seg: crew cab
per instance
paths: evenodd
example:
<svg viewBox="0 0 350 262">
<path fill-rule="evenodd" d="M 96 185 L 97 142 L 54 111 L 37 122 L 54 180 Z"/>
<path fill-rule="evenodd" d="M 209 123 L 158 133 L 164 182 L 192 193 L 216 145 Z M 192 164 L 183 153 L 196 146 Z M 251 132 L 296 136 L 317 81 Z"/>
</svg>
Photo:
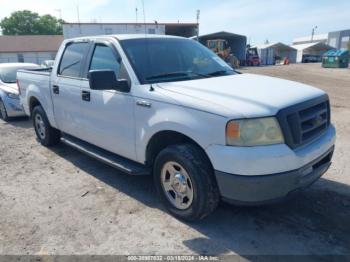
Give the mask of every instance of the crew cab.
<svg viewBox="0 0 350 262">
<path fill-rule="evenodd" d="M 152 174 L 161 200 L 172 214 L 182 219 L 191 220 L 201 219 L 213 211 L 221 199 L 237 204 L 252 205 L 268 203 L 285 198 L 310 185 L 325 173 L 330 165 L 335 143 L 335 129 L 330 120 L 330 107 L 328 95 L 319 89 L 300 83 L 254 74 L 241 74 L 235 71 L 211 51 L 194 40 L 170 36 L 144 35 L 108 35 L 65 40 L 59 50 L 53 68 L 39 71 L 19 71 L 17 75 L 23 107 L 27 115 L 32 117 L 35 131 L 39 141 L 45 146 L 52 146 L 61 141 L 126 173 L 133 175 Z"/>
</svg>

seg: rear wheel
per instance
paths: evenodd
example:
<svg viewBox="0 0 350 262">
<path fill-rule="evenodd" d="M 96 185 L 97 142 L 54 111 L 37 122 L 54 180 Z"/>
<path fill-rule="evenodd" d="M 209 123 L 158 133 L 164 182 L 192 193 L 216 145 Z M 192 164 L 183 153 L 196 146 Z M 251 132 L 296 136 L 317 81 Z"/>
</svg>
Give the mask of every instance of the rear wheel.
<svg viewBox="0 0 350 262">
<path fill-rule="evenodd" d="M 45 146 L 52 146 L 60 142 L 60 131 L 52 127 L 51 126 L 43 109 L 40 105 L 34 108 L 32 114 L 34 128 L 38 139 L 41 144 Z"/>
<path fill-rule="evenodd" d="M 6 108 L 1 98 L 0 99 L 0 115 L 1 119 L 5 120 L 3 121 L 8 121 L 9 119 L 8 115 L 7 114 Z"/>
<path fill-rule="evenodd" d="M 169 212 L 178 218 L 191 221 L 201 219 L 210 214 L 217 206 L 219 202 L 219 193 L 218 189 L 211 165 L 202 151 L 198 146 L 190 144 L 184 144 L 180 145 L 173 145 L 166 148 L 160 152 L 156 158 L 154 166 L 154 179 L 156 187 L 162 201 Z"/>
</svg>

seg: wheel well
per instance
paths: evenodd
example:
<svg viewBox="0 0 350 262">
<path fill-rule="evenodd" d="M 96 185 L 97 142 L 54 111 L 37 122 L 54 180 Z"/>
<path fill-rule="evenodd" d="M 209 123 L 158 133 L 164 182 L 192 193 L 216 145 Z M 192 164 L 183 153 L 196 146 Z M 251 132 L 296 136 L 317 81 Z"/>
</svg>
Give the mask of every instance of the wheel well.
<svg viewBox="0 0 350 262">
<path fill-rule="evenodd" d="M 41 105 L 38 99 L 34 97 L 31 97 L 29 103 L 30 114 L 32 114 L 32 110 L 35 109 L 33 108 L 39 105 Z"/>
<path fill-rule="evenodd" d="M 146 150 L 146 165 L 148 166 L 152 166 L 155 159 L 160 151 L 171 145 L 188 143 L 191 144 L 198 146 L 198 147 L 203 153 L 211 165 L 211 163 L 204 149 L 197 143 L 194 140 L 183 134 L 175 131 L 162 131 L 153 135 L 148 144 Z"/>
</svg>

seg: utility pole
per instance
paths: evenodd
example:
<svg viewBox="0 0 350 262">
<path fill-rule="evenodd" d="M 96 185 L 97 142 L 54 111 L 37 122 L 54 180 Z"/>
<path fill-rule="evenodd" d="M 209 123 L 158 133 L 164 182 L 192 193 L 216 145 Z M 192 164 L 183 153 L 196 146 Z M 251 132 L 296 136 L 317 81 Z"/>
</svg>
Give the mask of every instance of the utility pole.
<svg viewBox="0 0 350 262">
<path fill-rule="evenodd" d="M 77 16 L 78 22 L 79 32 L 80 36 L 82 34 L 80 22 L 80 18 L 79 7 L 79 3 L 77 6 Z"/>
<path fill-rule="evenodd" d="M 312 43 L 313 41 L 315 31 L 317 28 L 317 26 L 316 26 L 312 28 L 311 41 Z"/>
<path fill-rule="evenodd" d="M 136 23 L 138 23 L 138 8 L 136 6 L 135 10 L 136 16 Z"/>
<path fill-rule="evenodd" d="M 198 9 L 196 13 L 196 17 L 197 27 L 197 41 L 199 41 L 199 24 L 200 14 L 200 10 Z"/>
</svg>

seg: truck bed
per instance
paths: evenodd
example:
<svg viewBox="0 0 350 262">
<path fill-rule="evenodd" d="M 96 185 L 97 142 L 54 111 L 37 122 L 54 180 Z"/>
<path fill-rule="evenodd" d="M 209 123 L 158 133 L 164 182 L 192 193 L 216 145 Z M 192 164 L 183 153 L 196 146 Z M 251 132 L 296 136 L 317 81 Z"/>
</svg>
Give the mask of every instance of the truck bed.
<svg viewBox="0 0 350 262">
<path fill-rule="evenodd" d="M 30 108 L 31 98 L 34 97 L 41 98 L 40 101 L 44 101 L 42 105 L 48 115 L 48 117 L 52 117 L 52 107 L 50 87 L 50 81 L 52 68 L 41 68 L 40 69 L 24 70 L 19 70 L 17 73 L 17 80 L 19 85 L 20 93 L 20 100 L 26 114 L 30 117 Z M 28 86 L 31 87 L 29 92 Z"/>
</svg>

